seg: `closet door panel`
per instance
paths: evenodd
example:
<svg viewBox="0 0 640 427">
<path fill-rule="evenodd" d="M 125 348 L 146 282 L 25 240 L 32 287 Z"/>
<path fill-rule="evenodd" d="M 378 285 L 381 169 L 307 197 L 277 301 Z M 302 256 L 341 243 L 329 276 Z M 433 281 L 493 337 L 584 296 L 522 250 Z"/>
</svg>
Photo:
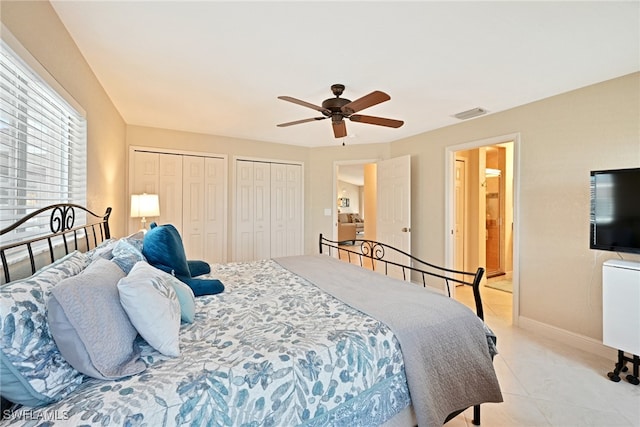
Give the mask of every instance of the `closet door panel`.
<svg viewBox="0 0 640 427">
<path fill-rule="evenodd" d="M 216 263 L 222 263 L 227 262 L 225 230 L 226 230 L 226 189 L 227 171 L 225 159 L 219 158 L 205 158 L 205 199 L 204 220 L 205 238 L 204 245 L 205 257 L 209 262 Z"/>
<path fill-rule="evenodd" d="M 160 217 L 158 221 L 159 224 L 172 224 L 182 233 L 183 216 L 182 209 L 183 198 L 182 177 L 182 156 L 170 154 L 158 154 L 159 158 L 159 191 L 158 189 L 160 208 Z"/>
<path fill-rule="evenodd" d="M 182 237 L 185 250 L 188 259 L 193 259 L 204 260 L 204 237 L 205 229 L 204 225 L 205 193 L 205 180 L 204 157 L 183 156 L 183 177 L 182 181 L 183 189 L 183 228 Z"/>
<path fill-rule="evenodd" d="M 299 255 L 303 254 L 302 230 L 303 218 L 302 179 L 302 167 L 299 165 L 286 165 L 286 196 L 285 198 L 286 208 L 284 212 L 285 218 L 287 250 L 285 255 Z"/>
<path fill-rule="evenodd" d="M 287 246 L 288 237 L 287 234 L 287 209 L 288 205 L 287 200 L 287 165 L 281 164 L 271 164 L 271 257 L 279 257 L 288 255 Z"/>
<path fill-rule="evenodd" d="M 157 153 L 141 152 L 135 152 L 134 159 L 134 176 L 132 194 L 139 194 L 143 193 L 152 194 L 157 194 L 158 190 L 159 156 Z"/>
<path fill-rule="evenodd" d="M 271 211 L 270 213 L 271 197 L 270 190 L 271 184 L 270 163 L 254 162 L 254 178 L 253 182 L 254 194 L 254 215 L 253 219 L 254 239 L 255 243 L 253 259 L 261 259 L 270 258 L 271 220 Z"/>
<path fill-rule="evenodd" d="M 235 223 L 236 235 L 234 249 L 234 261 L 246 261 L 255 259 L 254 256 L 254 198 L 253 178 L 254 174 L 253 166 L 253 162 L 237 161 L 236 164 L 236 219 Z"/>
</svg>

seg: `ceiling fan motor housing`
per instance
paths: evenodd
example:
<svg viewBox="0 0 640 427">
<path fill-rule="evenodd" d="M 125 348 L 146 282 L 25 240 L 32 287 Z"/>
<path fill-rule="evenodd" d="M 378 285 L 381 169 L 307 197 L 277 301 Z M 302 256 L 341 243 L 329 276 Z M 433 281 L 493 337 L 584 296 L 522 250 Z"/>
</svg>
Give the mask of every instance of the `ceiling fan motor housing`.
<svg viewBox="0 0 640 427">
<path fill-rule="evenodd" d="M 352 102 L 348 99 L 335 97 L 337 98 L 330 98 L 323 101 L 322 106 L 324 109 L 328 110 L 332 113 L 330 114 L 323 112 L 327 117 L 331 116 L 333 121 L 341 121 L 343 117 L 348 117 L 352 112 L 342 110 L 343 106 Z"/>
</svg>

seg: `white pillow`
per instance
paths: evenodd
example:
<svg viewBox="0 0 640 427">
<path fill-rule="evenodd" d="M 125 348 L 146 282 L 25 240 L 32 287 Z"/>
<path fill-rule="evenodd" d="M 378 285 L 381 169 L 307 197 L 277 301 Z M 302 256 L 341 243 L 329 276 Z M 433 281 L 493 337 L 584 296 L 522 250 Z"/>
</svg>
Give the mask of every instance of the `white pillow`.
<svg viewBox="0 0 640 427">
<path fill-rule="evenodd" d="M 181 315 L 179 300 L 170 282 L 167 278 L 168 274 L 161 271 L 143 261 L 135 263 L 127 277 L 121 278 L 117 285 L 120 297 L 120 301 L 131 322 L 142 337 L 154 348 L 166 356 L 180 356 L 179 341 L 179 335 Z"/>
</svg>

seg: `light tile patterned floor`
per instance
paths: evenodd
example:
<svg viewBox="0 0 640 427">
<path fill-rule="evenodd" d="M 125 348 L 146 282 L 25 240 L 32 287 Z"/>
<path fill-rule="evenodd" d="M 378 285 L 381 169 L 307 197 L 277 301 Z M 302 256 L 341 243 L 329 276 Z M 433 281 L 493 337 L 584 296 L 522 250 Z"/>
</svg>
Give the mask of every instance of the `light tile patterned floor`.
<svg viewBox="0 0 640 427">
<path fill-rule="evenodd" d="M 571 427 L 595 426 L 599 427 L 618 426 L 640 426 L 640 386 L 635 386 L 623 380 L 618 383 L 611 382 L 605 375 L 614 368 L 614 361 L 590 354 L 557 341 L 539 337 L 532 333 L 512 326 L 511 317 L 511 293 L 483 287 L 481 292 L 483 297 L 486 321 L 498 337 L 498 349 L 500 353 L 494 362 L 503 393 L 504 402 L 500 404 L 482 404 L 482 425 L 491 427 L 542 426 Z M 446 425 L 453 427 L 471 427 L 472 411 L 467 410 Z M 472 307 L 473 298 L 469 287 L 457 287 L 455 298 Z"/>
<path fill-rule="evenodd" d="M 603 358 L 550 339 L 541 337 L 512 325 L 512 294 L 504 291 L 483 287 L 481 291 L 487 323 L 497 335 L 499 355 L 495 358 L 494 362 L 505 402 L 497 404 L 489 403 L 481 406 L 481 425 L 491 427 L 583 427 L 588 426 L 599 427 L 630 426 L 640 427 L 640 386 L 633 385 L 623 380 L 617 384 L 609 380 L 606 374 L 613 370 L 615 361 Z M 473 410 L 470 408 L 446 424 L 447 427 L 472 427 Z M 457 286 L 456 299 L 474 309 L 472 290 L 467 286 Z M 357 259 L 351 259 L 352 263 L 360 264 Z"/>
</svg>

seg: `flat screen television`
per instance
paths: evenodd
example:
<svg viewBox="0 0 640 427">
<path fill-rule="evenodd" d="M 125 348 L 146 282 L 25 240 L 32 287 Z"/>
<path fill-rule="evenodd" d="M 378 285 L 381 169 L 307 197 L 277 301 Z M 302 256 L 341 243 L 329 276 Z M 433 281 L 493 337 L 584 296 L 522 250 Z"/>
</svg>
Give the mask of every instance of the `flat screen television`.
<svg viewBox="0 0 640 427">
<path fill-rule="evenodd" d="M 630 253 L 640 253 L 640 168 L 591 171 L 590 176 L 591 203 L 590 208 L 590 248 L 610 251 Z"/>
</svg>

